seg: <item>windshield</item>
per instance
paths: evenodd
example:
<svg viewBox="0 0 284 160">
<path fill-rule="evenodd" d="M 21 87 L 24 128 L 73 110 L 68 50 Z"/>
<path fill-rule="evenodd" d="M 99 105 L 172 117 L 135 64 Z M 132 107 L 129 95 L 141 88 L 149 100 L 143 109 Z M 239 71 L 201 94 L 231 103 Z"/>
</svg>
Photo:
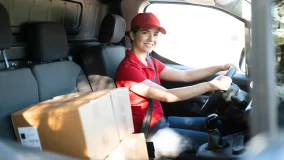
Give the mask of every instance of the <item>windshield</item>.
<svg viewBox="0 0 284 160">
<path fill-rule="evenodd" d="M 220 10 L 202 6 L 178 4 L 162 4 L 158 3 L 156 4 L 152 4 L 147 7 L 146 12 L 152 12 L 159 18 L 162 24 L 167 30 L 167 35 L 160 35 L 160 43 L 155 47 L 155 52 L 166 58 L 171 60 L 179 64 L 192 68 L 200 68 L 219 64 L 232 63 L 238 66 L 240 56 L 245 45 L 245 23 L 234 17 Z"/>
</svg>

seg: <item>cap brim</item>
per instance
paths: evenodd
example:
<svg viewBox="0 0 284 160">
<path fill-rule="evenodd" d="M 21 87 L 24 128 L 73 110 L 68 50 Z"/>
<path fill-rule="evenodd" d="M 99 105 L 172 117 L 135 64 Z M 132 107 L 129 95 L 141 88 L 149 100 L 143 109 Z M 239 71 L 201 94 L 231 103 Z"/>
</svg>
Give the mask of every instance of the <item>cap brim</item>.
<svg viewBox="0 0 284 160">
<path fill-rule="evenodd" d="M 166 34 L 166 32 L 165 28 L 162 27 L 162 26 L 151 24 L 143 24 L 143 26 L 140 26 L 141 28 L 147 30 L 153 28 L 159 28 L 159 31 L 164 34 Z"/>
</svg>

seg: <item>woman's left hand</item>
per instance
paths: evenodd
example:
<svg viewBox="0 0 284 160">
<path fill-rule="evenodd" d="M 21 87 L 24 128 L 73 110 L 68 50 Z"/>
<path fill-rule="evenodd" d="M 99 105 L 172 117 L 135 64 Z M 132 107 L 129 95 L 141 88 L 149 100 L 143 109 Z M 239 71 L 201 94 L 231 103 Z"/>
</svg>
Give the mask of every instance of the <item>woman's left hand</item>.
<svg viewBox="0 0 284 160">
<path fill-rule="evenodd" d="M 221 71 L 226 71 L 227 70 L 232 66 L 236 67 L 237 71 L 236 69 L 236 73 L 238 71 L 238 67 L 234 64 L 232 63 L 228 63 L 221 66 Z"/>
</svg>

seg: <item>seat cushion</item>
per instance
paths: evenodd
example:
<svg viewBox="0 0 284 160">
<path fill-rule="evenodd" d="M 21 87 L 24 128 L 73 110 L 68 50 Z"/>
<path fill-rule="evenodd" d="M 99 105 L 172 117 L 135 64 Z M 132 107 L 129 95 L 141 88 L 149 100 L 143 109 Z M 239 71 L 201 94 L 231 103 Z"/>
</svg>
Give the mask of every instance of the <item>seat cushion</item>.
<svg viewBox="0 0 284 160">
<path fill-rule="evenodd" d="M 32 71 L 34 74 L 37 80 L 39 88 L 39 91 L 40 101 L 43 101 L 52 98 L 56 96 L 61 95 L 77 92 L 87 92 L 92 91 L 88 81 L 80 66 L 73 62 L 69 61 L 59 61 L 61 62 L 56 62 L 44 64 L 35 65 L 32 69 Z"/>
<path fill-rule="evenodd" d="M 0 94 L 0 126 L 1 130 L 0 133 L 0 137 L 3 137 L 7 139 L 11 139 L 16 140 L 11 119 L 11 113 L 12 113 L 20 109 L 25 108 L 31 105 L 39 102 L 38 88 L 36 80 L 32 73 L 30 69 L 26 68 L 21 69 L 2 71 L 0 73 L 0 89 L 1 87 Z"/>
<path fill-rule="evenodd" d="M 105 89 L 109 89 L 116 88 L 114 81 L 116 70 L 120 62 L 122 61 L 125 56 L 125 47 L 121 46 L 93 46 L 88 48 L 86 53 L 83 57 L 83 64 L 86 75 L 87 75 L 93 90 L 94 91 Z"/>
<path fill-rule="evenodd" d="M 86 54 L 85 54 L 83 59 L 84 67 L 87 73 L 86 72 L 87 75 L 92 74 L 102 75 L 107 76 L 114 79 L 115 78 L 116 70 L 118 66 L 125 56 L 125 52 L 126 48 L 123 46 L 93 46 L 88 48 Z"/>
</svg>

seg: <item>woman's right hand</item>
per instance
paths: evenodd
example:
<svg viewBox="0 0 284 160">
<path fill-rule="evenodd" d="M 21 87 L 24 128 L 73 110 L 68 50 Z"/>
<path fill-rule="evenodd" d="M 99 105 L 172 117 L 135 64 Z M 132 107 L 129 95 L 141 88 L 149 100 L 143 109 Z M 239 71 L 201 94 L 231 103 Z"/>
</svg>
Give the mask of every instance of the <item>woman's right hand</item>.
<svg viewBox="0 0 284 160">
<path fill-rule="evenodd" d="M 213 80 L 209 81 L 209 85 L 210 84 L 212 89 L 210 89 L 214 91 L 217 90 L 228 90 L 230 88 L 232 81 L 233 80 L 229 77 L 224 75 L 220 75 L 216 77 Z"/>
</svg>

